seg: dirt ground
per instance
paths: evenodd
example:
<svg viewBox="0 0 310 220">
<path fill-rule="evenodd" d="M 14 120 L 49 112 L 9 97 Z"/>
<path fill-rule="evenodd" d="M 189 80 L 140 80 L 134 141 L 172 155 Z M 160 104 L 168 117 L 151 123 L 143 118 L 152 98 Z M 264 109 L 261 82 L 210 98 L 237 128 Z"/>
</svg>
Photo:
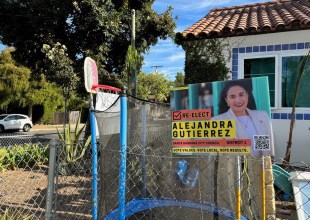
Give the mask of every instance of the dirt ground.
<svg viewBox="0 0 310 220">
<path fill-rule="evenodd" d="M 7 208 L 12 208 L 21 213 L 30 214 L 34 217 L 31 219 L 44 219 L 45 213 L 46 199 L 47 185 L 48 181 L 47 168 L 42 166 L 39 170 L 35 170 L 29 171 L 21 169 L 15 170 L 9 170 L 0 174 L 0 208 L 2 213 Z M 91 219 L 91 185 L 89 184 L 90 178 L 81 176 L 74 176 L 70 177 L 66 176 L 59 176 L 58 180 L 57 209 L 57 219 Z"/>
<path fill-rule="evenodd" d="M 46 197 L 48 178 L 47 171 L 47 167 L 40 167 L 39 169 L 30 171 L 22 169 L 6 171 L 0 174 L 0 207 L 2 212 L 8 207 L 13 207 L 20 212 L 27 213 L 33 215 L 33 219 L 44 219 L 45 213 Z M 91 185 L 89 176 L 59 176 L 58 181 L 57 208 L 57 217 L 53 219 L 91 219 Z M 294 203 L 290 202 L 276 201 L 277 207 L 277 220 L 294 220 L 298 219 L 296 213 Z"/>
</svg>

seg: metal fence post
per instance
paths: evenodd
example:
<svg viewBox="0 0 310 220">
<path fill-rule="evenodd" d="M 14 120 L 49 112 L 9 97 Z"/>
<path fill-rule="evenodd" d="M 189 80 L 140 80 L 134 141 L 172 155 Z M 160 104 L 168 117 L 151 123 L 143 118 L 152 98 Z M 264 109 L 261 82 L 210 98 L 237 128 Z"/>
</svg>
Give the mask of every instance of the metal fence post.
<svg viewBox="0 0 310 220">
<path fill-rule="evenodd" d="M 52 214 L 53 201 L 54 185 L 55 174 L 56 160 L 56 153 L 57 149 L 58 141 L 52 140 L 49 145 L 50 149 L 49 155 L 49 159 L 48 178 L 48 182 L 46 199 L 46 203 L 45 220 L 49 220 L 52 219 L 53 215 Z"/>
</svg>

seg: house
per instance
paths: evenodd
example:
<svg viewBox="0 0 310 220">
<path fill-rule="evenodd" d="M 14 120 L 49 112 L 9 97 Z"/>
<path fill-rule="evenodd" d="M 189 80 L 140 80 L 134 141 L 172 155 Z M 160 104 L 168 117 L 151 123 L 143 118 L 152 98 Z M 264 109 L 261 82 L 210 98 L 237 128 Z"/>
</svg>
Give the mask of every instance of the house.
<svg viewBox="0 0 310 220">
<path fill-rule="evenodd" d="M 289 134 L 292 102 L 299 62 L 308 52 L 310 48 L 310 0 L 279 0 L 260 3 L 214 9 L 208 14 L 190 27 L 182 32 L 177 34 L 177 39 L 182 42 L 196 40 L 204 40 L 218 38 L 227 41 L 230 46 L 231 57 L 227 63 L 227 67 L 231 69 L 231 79 L 236 79 L 249 78 L 259 76 L 268 76 L 271 110 L 271 115 L 275 138 L 275 149 L 276 153 L 275 160 L 279 160 L 285 157 L 286 148 Z M 293 136 L 293 143 L 290 163 L 304 161 L 310 165 L 310 157 L 308 153 L 310 146 L 310 61 L 306 64 L 306 68 L 301 81 L 297 102 L 295 126 Z"/>
</svg>

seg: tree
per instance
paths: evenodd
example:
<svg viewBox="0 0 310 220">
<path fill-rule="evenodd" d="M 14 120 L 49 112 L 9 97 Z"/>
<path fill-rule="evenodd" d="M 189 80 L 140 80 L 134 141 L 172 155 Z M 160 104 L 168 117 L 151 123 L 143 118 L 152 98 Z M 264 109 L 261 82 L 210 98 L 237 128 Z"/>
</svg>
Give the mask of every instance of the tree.
<svg viewBox="0 0 310 220">
<path fill-rule="evenodd" d="M 133 73 L 135 72 L 136 74 L 136 70 L 141 68 L 142 64 L 142 57 L 135 48 L 130 45 L 128 48 L 128 49 L 125 62 L 126 70 L 124 75 L 123 76 L 126 81 L 127 79 L 127 85 L 129 94 L 132 90 L 134 85 L 133 86 L 132 82 L 134 78 Z"/>
<path fill-rule="evenodd" d="M 15 50 L 11 49 L 5 49 L 0 55 L 0 108 L 3 109 L 8 110 L 9 105 L 15 104 L 19 105 L 22 98 L 25 94 L 29 87 L 29 80 L 31 72 L 28 68 L 19 65 L 15 63 L 11 56 L 11 52 Z"/>
<path fill-rule="evenodd" d="M 54 45 L 58 42 L 67 48 L 68 58 L 73 61 L 72 65 L 81 78 L 83 61 L 86 56 L 90 56 L 96 61 L 101 77 L 106 81 L 120 77 L 125 68 L 125 59 L 127 50 L 130 43 L 130 13 L 131 9 L 136 9 L 136 36 L 135 45 L 139 53 L 148 51 L 151 45 L 155 45 L 159 39 L 165 39 L 174 35 L 173 31 L 176 26 L 172 16 L 172 9 L 170 6 L 164 13 L 158 14 L 151 7 L 155 0 L 137 0 L 133 1 L 125 0 L 102 0 L 98 1 L 86 0 L 67 1 L 59 0 L 50 1 L 42 0 L 29 1 L 19 0 L 14 1 L 8 0 L 3 0 L 0 5 L 0 39 L 4 44 L 15 47 L 14 57 L 21 63 L 31 69 L 34 75 L 39 77 L 43 70 L 45 70 L 45 56 L 41 50 L 43 44 Z M 45 79 L 49 79 L 48 75 Z"/>
<path fill-rule="evenodd" d="M 183 73 L 178 72 L 175 77 L 174 85 L 177 86 L 181 86 L 185 84 L 184 81 L 185 81 L 185 77 Z"/>
<path fill-rule="evenodd" d="M 49 81 L 55 82 L 58 85 L 63 89 L 63 94 L 66 100 L 70 97 L 70 92 L 74 91 L 77 85 L 77 83 L 80 79 L 74 71 L 74 69 L 72 66 L 73 61 L 68 57 L 66 45 L 61 45 L 58 41 L 56 44 L 51 47 L 50 45 L 44 44 L 42 50 L 46 55 L 48 59 L 46 62 L 47 70 L 49 72 L 48 77 Z"/>
<path fill-rule="evenodd" d="M 223 54 L 224 49 L 229 46 L 222 41 L 218 39 L 210 39 L 208 40 L 202 40 L 182 42 L 182 48 L 186 51 L 185 72 L 185 84 L 194 83 L 198 83 L 218 81 L 229 79 L 228 78 L 229 69 L 226 65 L 226 61 L 230 59 L 230 56 L 226 57 Z"/>
<path fill-rule="evenodd" d="M 29 89 L 26 93 L 21 103 L 24 104 L 21 106 L 28 106 L 28 116 L 32 118 L 32 107 L 35 105 L 43 105 L 44 114 L 43 115 L 41 119 L 40 118 L 41 123 L 51 123 L 52 117 L 54 112 L 56 112 L 58 108 L 62 106 L 62 94 L 61 96 L 62 90 L 54 83 L 50 83 L 45 79 L 44 75 L 42 75 L 40 80 L 38 81 L 33 81 L 35 80 L 30 81 L 30 85 Z"/>
<path fill-rule="evenodd" d="M 161 102 L 167 101 L 168 98 L 170 94 L 170 87 L 174 84 L 168 80 L 163 73 L 153 73 L 147 74 L 143 72 L 142 72 L 138 74 L 138 87 L 137 94 L 138 92 L 138 97 L 142 99 L 148 100 L 150 96 L 153 96 L 156 101 Z"/>
<path fill-rule="evenodd" d="M 31 73 L 30 69 L 20 65 L 12 59 L 11 53 L 15 49 L 5 49 L 0 55 L 0 108 L 4 109 L 8 109 L 9 106 L 28 107 L 28 116 L 32 118 L 32 109 L 33 105 L 43 105 L 44 109 L 44 114 L 41 122 L 50 122 L 52 115 L 61 104 L 60 102 L 61 98 L 61 92 L 60 88 L 55 85 L 57 84 L 50 83 L 46 81 L 44 76 L 42 75 L 40 80 L 31 80 Z"/>
</svg>

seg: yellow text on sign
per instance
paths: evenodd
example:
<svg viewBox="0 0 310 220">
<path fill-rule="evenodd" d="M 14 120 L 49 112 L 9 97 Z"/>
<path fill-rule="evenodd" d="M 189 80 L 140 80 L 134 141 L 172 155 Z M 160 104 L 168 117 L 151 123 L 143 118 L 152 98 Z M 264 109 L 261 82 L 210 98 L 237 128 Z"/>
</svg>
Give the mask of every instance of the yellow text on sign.
<svg viewBox="0 0 310 220">
<path fill-rule="evenodd" d="M 172 122 L 172 138 L 174 139 L 193 138 L 193 139 L 198 138 L 235 138 L 236 136 L 236 125 L 234 120 L 207 120 L 203 121 L 176 121 Z"/>
<path fill-rule="evenodd" d="M 211 148 L 213 147 L 203 148 L 183 148 L 185 147 L 177 148 L 172 148 L 172 152 L 175 154 L 231 154 L 246 155 L 250 155 L 251 151 L 250 146 L 248 147 L 217 147 Z"/>
</svg>

